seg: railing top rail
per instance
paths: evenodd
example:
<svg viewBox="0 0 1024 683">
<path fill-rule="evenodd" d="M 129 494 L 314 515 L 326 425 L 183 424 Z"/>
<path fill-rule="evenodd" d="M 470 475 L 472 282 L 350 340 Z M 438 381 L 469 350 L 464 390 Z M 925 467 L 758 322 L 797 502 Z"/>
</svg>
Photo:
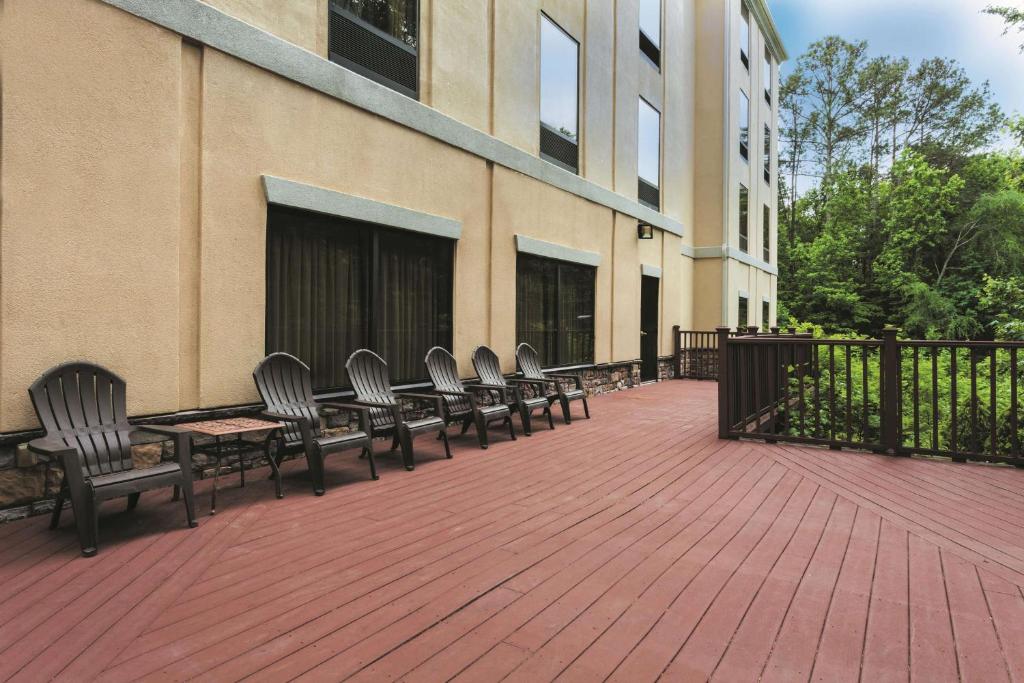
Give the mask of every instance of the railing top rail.
<svg viewBox="0 0 1024 683">
<path fill-rule="evenodd" d="M 904 347 L 957 348 L 1024 348 L 1024 341 L 977 341 L 955 340 L 898 340 L 897 344 Z"/>
</svg>

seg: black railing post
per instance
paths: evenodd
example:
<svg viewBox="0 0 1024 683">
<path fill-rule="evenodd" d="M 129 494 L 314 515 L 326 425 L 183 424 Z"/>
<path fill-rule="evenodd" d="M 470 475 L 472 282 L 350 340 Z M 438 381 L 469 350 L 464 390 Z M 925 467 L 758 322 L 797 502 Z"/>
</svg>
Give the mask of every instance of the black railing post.
<svg viewBox="0 0 1024 683">
<path fill-rule="evenodd" d="M 718 406 L 719 438 L 729 438 L 730 427 L 729 422 L 729 410 L 730 370 L 728 360 L 728 347 L 730 327 L 716 327 L 718 342 Z"/>
<path fill-rule="evenodd" d="M 899 413 L 900 399 L 899 373 L 900 355 L 897 337 L 898 330 L 893 327 L 886 327 L 883 332 L 882 368 L 883 376 L 883 445 L 887 454 L 896 455 L 901 451 L 900 435 L 901 429 Z"/>
<path fill-rule="evenodd" d="M 672 329 L 673 342 L 674 346 L 674 358 L 675 374 L 674 378 L 678 379 L 682 379 L 682 361 L 681 342 L 680 325 L 674 325 Z"/>
<path fill-rule="evenodd" d="M 779 326 L 774 326 L 770 328 L 770 331 L 773 336 L 779 336 L 780 330 Z"/>
</svg>

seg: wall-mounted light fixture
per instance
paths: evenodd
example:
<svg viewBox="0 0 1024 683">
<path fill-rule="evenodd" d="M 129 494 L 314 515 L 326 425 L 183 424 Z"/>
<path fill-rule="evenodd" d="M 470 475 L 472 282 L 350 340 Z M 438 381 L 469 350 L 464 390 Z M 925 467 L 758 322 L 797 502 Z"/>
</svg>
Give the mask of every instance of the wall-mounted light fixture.
<svg viewBox="0 0 1024 683">
<path fill-rule="evenodd" d="M 638 239 L 644 240 L 645 239 L 653 239 L 653 227 L 650 223 L 642 222 L 638 222 L 637 231 Z"/>
</svg>

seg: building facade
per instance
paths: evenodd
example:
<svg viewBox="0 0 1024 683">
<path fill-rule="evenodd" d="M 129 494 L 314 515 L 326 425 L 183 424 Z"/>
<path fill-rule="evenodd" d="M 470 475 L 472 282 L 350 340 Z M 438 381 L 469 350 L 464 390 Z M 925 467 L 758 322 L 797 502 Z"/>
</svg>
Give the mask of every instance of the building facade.
<svg viewBox="0 0 1024 683">
<path fill-rule="evenodd" d="M 0 432 L 10 437 L 37 426 L 25 389 L 44 369 L 68 359 L 91 359 L 127 379 L 131 415 L 169 414 L 255 402 L 252 368 L 268 351 L 289 350 L 312 365 L 317 390 L 327 395 L 345 391 L 344 361 L 353 349 L 370 345 L 389 361 L 398 383 L 423 380 L 423 354 L 434 344 L 450 347 L 468 377 L 473 347 L 488 343 L 512 372 L 516 343 L 531 341 L 548 366 L 593 368 L 596 382 L 655 377 L 672 349 L 671 329 L 766 323 L 774 320 L 777 66 L 786 56 L 763 0 L 206 0 L 6 0 L 2 5 L 0 196 Z"/>
</svg>

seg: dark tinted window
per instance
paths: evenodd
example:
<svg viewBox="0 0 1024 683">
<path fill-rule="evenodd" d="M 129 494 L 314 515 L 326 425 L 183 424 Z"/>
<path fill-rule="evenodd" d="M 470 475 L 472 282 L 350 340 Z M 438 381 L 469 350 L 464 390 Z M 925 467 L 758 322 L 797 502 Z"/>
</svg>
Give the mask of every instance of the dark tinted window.
<svg viewBox="0 0 1024 683">
<path fill-rule="evenodd" d="M 740 154 L 743 159 L 748 159 L 749 153 L 748 149 L 749 145 L 750 127 L 750 115 L 749 98 L 745 92 L 740 91 L 739 112 L 739 148 Z"/>
<path fill-rule="evenodd" d="M 771 216 L 769 207 L 767 204 L 763 206 L 762 242 L 763 258 L 764 261 L 770 263 L 771 250 L 770 237 L 770 226 Z"/>
<path fill-rule="evenodd" d="M 578 167 L 578 136 L 579 46 L 577 42 L 542 13 L 541 18 L 540 151 L 542 157 L 576 173 Z"/>
<path fill-rule="evenodd" d="M 738 321 L 737 326 L 741 329 L 746 329 L 748 325 L 748 301 L 747 297 L 740 295 L 738 299 Z"/>
<path fill-rule="evenodd" d="M 739 190 L 739 244 L 741 251 L 748 252 L 749 246 L 749 212 L 748 207 L 749 197 L 748 188 L 741 184 Z"/>
<path fill-rule="evenodd" d="M 594 356 L 594 288 L 596 268 L 522 254 L 517 255 L 517 288 L 516 311 L 517 341 L 529 343 L 538 351 L 542 365 L 549 367 L 592 363 Z"/>
<path fill-rule="evenodd" d="M 273 206 L 268 209 L 266 352 L 286 351 L 311 366 L 314 389 L 321 390 L 348 387 L 344 364 L 350 354 L 361 346 L 373 349 L 389 363 L 392 381 L 399 383 L 424 379 L 423 357 L 434 344 L 451 348 L 453 243 L 449 240 Z"/>
<path fill-rule="evenodd" d="M 641 51 L 656 67 L 660 67 L 661 6 L 661 0 L 640 0 L 639 7 L 639 28 L 640 32 L 639 41 Z"/>
<path fill-rule="evenodd" d="M 418 46 L 418 0 L 331 0 L 335 5 L 386 34 L 413 48 Z"/>
</svg>

